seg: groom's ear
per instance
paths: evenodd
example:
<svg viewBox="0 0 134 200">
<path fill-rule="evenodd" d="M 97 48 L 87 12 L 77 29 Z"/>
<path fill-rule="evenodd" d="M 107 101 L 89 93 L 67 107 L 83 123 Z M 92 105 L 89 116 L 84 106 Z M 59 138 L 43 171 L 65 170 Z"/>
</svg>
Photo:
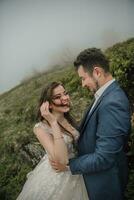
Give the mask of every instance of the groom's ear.
<svg viewBox="0 0 134 200">
<path fill-rule="evenodd" d="M 96 78 L 99 77 L 100 77 L 102 71 L 100 67 L 96 65 L 95 64 L 93 71 L 93 73 Z"/>
</svg>

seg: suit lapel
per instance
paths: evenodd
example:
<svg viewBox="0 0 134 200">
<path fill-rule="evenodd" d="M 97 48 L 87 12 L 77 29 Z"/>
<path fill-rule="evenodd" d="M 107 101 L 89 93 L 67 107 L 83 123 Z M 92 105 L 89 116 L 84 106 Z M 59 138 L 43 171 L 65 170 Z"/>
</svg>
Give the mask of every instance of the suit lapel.
<svg viewBox="0 0 134 200">
<path fill-rule="evenodd" d="M 99 98 L 91 112 L 90 113 L 91 106 L 89 110 L 88 108 L 88 112 L 82 121 L 81 126 L 81 130 L 80 128 L 81 135 L 84 131 L 84 129 L 88 122 L 91 117 L 100 104 L 104 97 L 115 88 L 119 87 L 118 83 L 116 82 L 118 81 L 114 81 L 104 92 L 100 98 Z"/>
<path fill-rule="evenodd" d="M 82 133 L 85 127 L 92 115 L 95 111 L 99 105 L 103 97 L 102 97 L 99 99 L 98 100 L 95 105 L 91 112 L 89 111 L 84 121 L 82 126 L 81 127 L 81 133 Z"/>
<path fill-rule="evenodd" d="M 80 132 L 84 124 L 88 114 L 89 113 L 92 106 L 94 104 L 95 98 L 94 97 L 92 101 L 91 102 L 91 103 L 88 108 L 85 112 L 85 113 L 80 124 L 79 130 Z"/>
</svg>

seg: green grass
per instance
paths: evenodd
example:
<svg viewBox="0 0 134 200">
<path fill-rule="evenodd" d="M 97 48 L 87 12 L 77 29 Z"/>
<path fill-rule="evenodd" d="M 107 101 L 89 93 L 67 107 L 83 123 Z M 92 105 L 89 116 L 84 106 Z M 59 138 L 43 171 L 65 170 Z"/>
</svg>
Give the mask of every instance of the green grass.
<svg viewBox="0 0 134 200">
<path fill-rule="evenodd" d="M 36 139 L 33 133 L 33 128 L 35 121 L 35 117 L 37 108 L 38 100 L 40 96 L 41 91 L 49 82 L 54 81 L 59 81 L 63 82 L 66 88 L 69 92 L 71 94 L 73 105 L 72 113 L 77 120 L 79 121 L 82 116 L 83 109 L 87 104 L 90 100 L 90 96 L 88 94 L 86 90 L 82 90 L 79 83 L 79 80 L 72 66 L 68 66 L 66 67 L 57 67 L 41 74 L 30 78 L 24 81 L 19 85 L 7 92 L 0 96 L 0 160 L 0 195 L 1 199 L 14 200 L 22 188 L 24 181 L 25 183 L 26 175 L 31 169 L 33 169 L 40 159 L 45 152 Z"/>
<path fill-rule="evenodd" d="M 45 152 L 39 143 L 36 139 L 33 133 L 33 127 L 35 123 L 35 117 L 37 109 L 37 106 L 41 91 L 49 82 L 55 81 L 59 81 L 63 82 L 71 97 L 73 106 L 71 112 L 75 119 L 79 122 L 83 115 L 85 109 L 91 100 L 91 96 L 86 89 L 82 89 L 80 85 L 80 81 L 76 73 L 71 65 L 66 67 L 56 66 L 47 72 L 43 72 L 32 77 L 23 80 L 21 84 L 15 87 L 9 91 L 5 93 L 0 95 L 0 200 L 15 200 L 23 185 L 26 179 L 26 175 L 29 171 L 33 169 L 40 159 Z M 132 169 L 134 167 L 132 164 L 131 170 L 127 194 L 128 200 L 132 200 L 134 196 L 133 188 L 134 186 L 134 172 Z M 134 156 L 134 131 L 131 137 L 132 139 L 130 153 Z"/>
</svg>

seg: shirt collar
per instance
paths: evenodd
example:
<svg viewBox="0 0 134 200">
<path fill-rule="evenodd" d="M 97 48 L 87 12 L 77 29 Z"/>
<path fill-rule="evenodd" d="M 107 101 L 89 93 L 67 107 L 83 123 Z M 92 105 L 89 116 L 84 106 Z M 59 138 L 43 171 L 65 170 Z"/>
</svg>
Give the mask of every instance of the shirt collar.
<svg viewBox="0 0 134 200">
<path fill-rule="evenodd" d="M 108 86 L 112 84 L 115 80 L 116 79 L 113 79 L 111 80 L 106 83 L 96 91 L 95 96 L 94 94 L 96 101 L 99 97 L 100 99 L 100 97 L 104 91 L 105 91 Z"/>
</svg>

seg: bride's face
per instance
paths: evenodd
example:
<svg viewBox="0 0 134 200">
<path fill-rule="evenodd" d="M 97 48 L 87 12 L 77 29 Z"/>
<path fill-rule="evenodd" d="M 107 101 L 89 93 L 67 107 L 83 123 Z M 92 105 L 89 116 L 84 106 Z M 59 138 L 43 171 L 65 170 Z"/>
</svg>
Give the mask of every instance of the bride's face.
<svg viewBox="0 0 134 200">
<path fill-rule="evenodd" d="M 69 111 L 70 109 L 70 98 L 68 92 L 67 93 L 62 85 L 57 86 L 53 91 L 52 98 L 52 103 L 50 104 L 52 111 L 57 112 L 65 113 Z"/>
</svg>

